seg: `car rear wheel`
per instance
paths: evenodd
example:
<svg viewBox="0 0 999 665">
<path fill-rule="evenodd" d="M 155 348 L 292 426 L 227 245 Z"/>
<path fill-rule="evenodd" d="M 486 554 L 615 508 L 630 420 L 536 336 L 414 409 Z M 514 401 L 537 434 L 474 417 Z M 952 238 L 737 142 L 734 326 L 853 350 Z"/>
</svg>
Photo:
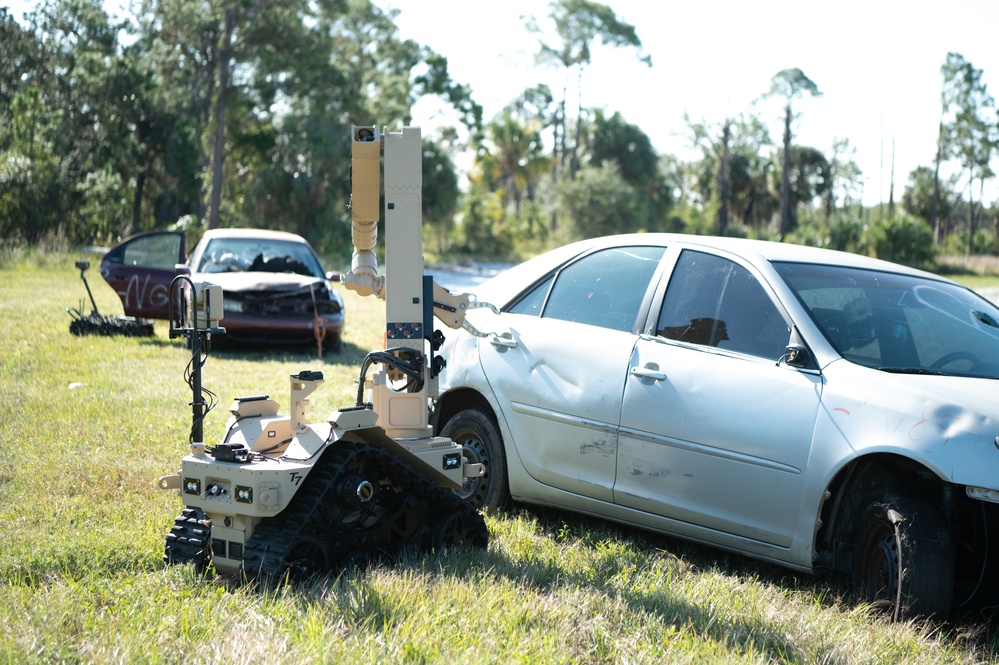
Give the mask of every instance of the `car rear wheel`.
<svg viewBox="0 0 999 665">
<path fill-rule="evenodd" d="M 495 510 L 504 507 L 509 497 L 505 458 L 502 441 L 494 418 L 482 409 L 473 408 L 461 411 L 446 423 L 441 432 L 442 436 L 447 437 L 463 446 L 463 455 L 467 463 L 482 463 L 486 466 L 484 475 L 477 478 L 465 478 L 462 490 L 457 491 L 460 498 L 478 509 Z"/>
<path fill-rule="evenodd" d="M 854 581 L 866 600 L 873 605 L 883 608 L 896 619 L 914 617 L 932 617 L 942 620 L 948 617 L 952 604 L 954 572 L 954 558 L 952 540 L 946 523 L 938 510 L 928 503 L 906 497 L 889 497 L 869 503 L 860 525 L 859 544 L 854 571 Z"/>
</svg>

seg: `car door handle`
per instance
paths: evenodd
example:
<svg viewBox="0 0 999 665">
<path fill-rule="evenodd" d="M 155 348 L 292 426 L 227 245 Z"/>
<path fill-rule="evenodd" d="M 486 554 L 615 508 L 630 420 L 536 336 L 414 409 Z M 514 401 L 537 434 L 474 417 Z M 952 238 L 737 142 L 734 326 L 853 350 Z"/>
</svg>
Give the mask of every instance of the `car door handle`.
<svg viewBox="0 0 999 665">
<path fill-rule="evenodd" d="M 645 367 L 632 367 L 630 371 L 631 375 L 639 378 L 655 380 L 656 381 L 661 381 L 667 378 L 665 373 L 656 369 Z"/>
<path fill-rule="evenodd" d="M 510 348 L 516 348 L 517 343 L 509 332 L 505 332 L 500 335 L 492 335 L 490 338 L 490 343 L 497 347 Z"/>
</svg>

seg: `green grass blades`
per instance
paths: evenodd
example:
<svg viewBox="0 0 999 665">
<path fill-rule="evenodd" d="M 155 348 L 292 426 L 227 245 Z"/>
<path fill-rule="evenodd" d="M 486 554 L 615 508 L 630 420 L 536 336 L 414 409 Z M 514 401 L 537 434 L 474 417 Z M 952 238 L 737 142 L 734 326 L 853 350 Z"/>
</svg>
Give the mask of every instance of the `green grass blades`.
<svg viewBox="0 0 999 665">
<path fill-rule="evenodd" d="M 556 511 L 521 508 L 487 517 L 492 537 L 488 551 L 418 557 L 301 586 L 262 590 L 162 563 L 165 534 L 182 506 L 176 493 L 156 490 L 158 476 L 174 472 L 187 449 L 191 395 L 182 375 L 190 354 L 158 324 L 155 338 L 73 337 L 65 309 L 87 297 L 71 254 L 27 254 L 0 261 L 0 517 L 0 662 L 189 663 L 660 663 L 664 662 L 809 663 L 931 663 L 996 661 L 996 633 L 984 617 L 971 617 L 953 625 L 890 624 L 853 600 L 837 579 L 817 579 L 670 539 Z M 347 312 L 344 353 L 317 358 L 314 350 L 213 354 L 204 369 L 204 384 L 218 395 L 220 405 L 206 418 L 206 440 L 220 439 L 229 402 L 237 395 L 269 393 L 288 412 L 288 376 L 304 369 L 323 370 L 327 382 L 310 398 L 313 421 L 353 402 L 361 357 L 383 343 L 383 303 L 345 293 Z M 88 275 L 102 313 L 121 314 L 120 303 L 93 268 Z"/>
</svg>

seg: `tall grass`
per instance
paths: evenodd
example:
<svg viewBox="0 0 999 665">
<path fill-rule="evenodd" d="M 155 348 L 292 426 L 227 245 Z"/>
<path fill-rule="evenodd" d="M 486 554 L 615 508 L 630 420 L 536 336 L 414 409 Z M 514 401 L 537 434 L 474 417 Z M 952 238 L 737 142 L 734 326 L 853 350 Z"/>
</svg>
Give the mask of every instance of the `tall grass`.
<svg viewBox="0 0 999 665">
<path fill-rule="evenodd" d="M 487 517 L 492 536 L 488 551 L 411 558 L 392 566 L 325 579 L 311 585 L 265 591 L 162 564 L 164 537 L 181 505 L 176 493 L 155 489 L 157 477 L 175 471 L 188 445 L 190 394 L 182 375 L 190 354 L 158 324 L 154 339 L 73 337 L 65 307 L 78 305 L 85 292 L 71 254 L 6 254 L 0 258 L 0 628 L 0 662 L 300 663 L 309 662 L 448 663 L 652 663 L 656 662 L 925 663 L 995 661 L 997 650 L 993 629 L 979 616 L 951 625 L 892 624 L 854 602 L 837 580 L 815 579 L 677 541 L 563 513 L 522 508 Z M 358 367 L 364 353 L 381 345 L 384 317 L 380 302 L 345 293 L 348 321 L 343 353 L 317 358 L 314 350 L 213 354 L 205 368 L 204 382 L 221 400 L 206 422 L 206 440 L 220 438 L 229 400 L 238 395 L 268 393 L 288 409 L 288 375 L 303 369 L 323 370 L 327 383 L 311 396 L 310 417 L 315 420 L 354 400 Z M 120 304 L 94 268 L 87 273 L 102 313 L 121 313 Z"/>
</svg>

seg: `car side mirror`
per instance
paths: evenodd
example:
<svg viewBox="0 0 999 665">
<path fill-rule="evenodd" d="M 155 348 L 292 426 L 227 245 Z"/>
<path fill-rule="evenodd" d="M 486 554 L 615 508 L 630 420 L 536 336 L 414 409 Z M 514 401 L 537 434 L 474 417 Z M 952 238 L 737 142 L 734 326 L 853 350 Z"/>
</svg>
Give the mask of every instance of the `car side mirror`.
<svg viewBox="0 0 999 665">
<path fill-rule="evenodd" d="M 176 274 L 181 275 L 191 275 L 191 269 L 189 265 L 181 263 L 177 263 L 175 266 L 175 270 Z"/>
<path fill-rule="evenodd" d="M 784 354 L 777 361 L 777 365 L 786 365 L 789 367 L 796 367 L 800 369 L 818 369 L 812 352 L 808 350 L 808 346 L 802 338 L 797 326 L 791 326 L 791 335 L 787 341 L 787 346 L 784 347 Z"/>
<path fill-rule="evenodd" d="M 797 367 L 807 367 L 809 364 L 809 353 L 806 347 L 800 344 L 789 344 L 785 349 L 785 351 L 778 364 L 782 362 L 788 366 Z"/>
<path fill-rule="evenodd" d="M 337 271 L 328 271 L 326 274 L 326 278 L 331 282 L 341 282 L 341 273 Z"/>
<path fill-rule="evenodd" d="M 777 362 L 778 365 L 783 364 L 792 367 L 800 368 L 817 369 L 815 362 L 807 346 L 801 338 L 796 326 L 792 326 L 790 332 L 790 337 L 783 354 Z"/>
</svg>

